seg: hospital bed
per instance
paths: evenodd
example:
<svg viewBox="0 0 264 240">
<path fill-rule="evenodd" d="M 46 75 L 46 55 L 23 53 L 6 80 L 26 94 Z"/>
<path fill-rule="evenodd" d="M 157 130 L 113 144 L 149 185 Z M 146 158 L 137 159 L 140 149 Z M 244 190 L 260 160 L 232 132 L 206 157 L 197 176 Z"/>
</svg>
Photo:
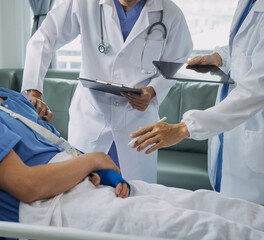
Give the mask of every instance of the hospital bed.
<svg viewBox="0 0 264 240">
<path fill-rule="evenodd" d="M 194 191 L 167 187 L 156 184 L 149 184 L 142 181 L 130 181 L 132 196 L 125 199 L 116 198 L 113 188 L 104 186 L 94 187 L 91 182 L 85 180 L 69 191 L 50 199 L 43 201 L 37 201 L 30 204 L 22 203 L 19 211 L 21 223 L 0 222 L 0 237 L 10 237 L 41 240 L 70 239 L 107 239 L 125 240 L 134 239 L 155 239 L 200 240 L 224 240 L 228 239 L 253 240 L 264 240 L 264 207 L 244 200 L 232 198 L 209 190 L 200 190 Z"/>
<path fill-rule="evenodd" d="M 178 231 L 184 230 L 183 237 L 177 237 L 177 239 L 200 239 L 211 234 L 210 230 L 203 228 L 201 229 L 208 231 L 199 237 L 199 232 L 194 232 L 192 236 L 187 235 L 198 225 L 205 223 L 221 227 L 214 233 L 220 237 L 223 233 L 223 228 L 226 227 L 226 234 L 231 234 L 233 240 L 239 233 L 245 237 L 235 239 L 264 239 L 264 211 L 263 207 L 250 204 L 246 202 L 223 198 L 224 201 L 218 206 L 221 201 L 218 199 L 213 207 L 216 214 L 209 214 L 207 220 L 203 220 L 208 216 L 201 207 L 209 207 L 213 198 L 220 198 L 216 193 L 199 191 L 194 193 L 195 198 L 198 202 L 199 209 L 190 210 L 190 209 L 179 208 L 180 213 L 175 215 L 165 222 L 172 223 L 175 219 L 175 225 Z M 169 148 L 159 150 L 158 169 L 158 182 L 165 185 L 170 186 L 184 188 L 193 190 L 198 189 L 210 189 L 211 187 L 208 179 L 206 159 L 207 157 L 207 141 L 196 142 L 188 138 L 185 142 Z M 47 239 L 51 240 L 60 239 L 66 240 L 69 239 L 107 239 L 136 239 L 158 239 L 160 238 L 138 236 L 123 234 L 118 234 L 94 231 L 86 231 L 73 228 L 44 226 L 21 223 L 0 222 L 0 239 L 8 237 L 17 238 L 42 240 Z M 217 89 L 217 85 L 194 83 L 196 84 L 177 83 L 171 90 L 163 102 L 160 107 L 160 116 L 168 116 L 168 123 L 179 122 L 183 113 L 190 108 L 200 109 L 209 107 L 214 104 Z M 54 114 L 54 116 L 51 123 L 61 132 L 63 137 L 67 139 L 68 111 L 69 105 L 77 84 L 78 72 L 63 72 L 55 70 L 49 70 L 44 83 L 44 94 L 43 99 L 49 106 Z M 23 70 L 21 69 L 0 69 L 0 86 L 19 91 L 21 87 Z M 201 213 L 203 216 L 200 221 L 192 222 Z M 244 219 L 247 223 L 241 225 L 235 223 Z M 244 204 L 244 208 L 238 208 L 241 212 L 239 214 L 237 206 Z M 56 89 L 56 97 L 50 89 Z M 231 232 L 239 225 L 239 231 Z M 157 185 L 157 189 L 156 193 L 162 188 Z M 178 203 L 185 203 L 188 201 L 183 200 Z M 253 238 L 249 235 L 251 234 L 258 236 Z M 185 224 L 193 224 L 188 228 Z M 236 217 L 230 222 L 229 218 Z M 168 211 L 165 215 L 168 215 L 172 213 Z M 219 216 L 224 212 L 226 216 Z M 217 221 L 210 221 L 213 217 Z M 207 195 L 207 204 L 204 202 Z M 166 199 L 172 200 L 173 196 Z M 200 195 L 200 200 L 196 197 Z M 200 207 L 200 202 L 204 203 Z M 233 226 L 229 228 L 229 223 Z M 176 189 L 172 191 L 181 191 Z M 229 239 L 225 237 L 221 239 Z M 216 239 L 212 237 L 208 239 Z"/>
</svg>

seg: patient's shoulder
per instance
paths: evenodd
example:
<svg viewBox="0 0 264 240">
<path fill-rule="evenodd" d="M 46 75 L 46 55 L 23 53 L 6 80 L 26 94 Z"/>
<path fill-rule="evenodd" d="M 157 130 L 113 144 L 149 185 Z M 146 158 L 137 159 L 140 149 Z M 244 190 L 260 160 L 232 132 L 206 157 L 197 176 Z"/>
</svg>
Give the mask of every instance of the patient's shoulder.
<svg viewBox="0 0 264 240">
<path fill-rule="evenodd" d="M 5 99 L 9 97 L 9 98 L 16 99 L 27 102 L 28 100 L 19 92 L 5 88 L 0 88 L 0 97 Z"/>
</svg>

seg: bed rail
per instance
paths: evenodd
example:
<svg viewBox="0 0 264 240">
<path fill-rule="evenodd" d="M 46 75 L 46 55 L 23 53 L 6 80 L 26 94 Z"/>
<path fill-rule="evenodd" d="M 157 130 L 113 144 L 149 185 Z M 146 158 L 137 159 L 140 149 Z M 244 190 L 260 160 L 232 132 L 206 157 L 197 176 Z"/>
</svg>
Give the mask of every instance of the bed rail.
<svg viewBox="0 0 264 240">
<path fill-rule="evenodd" d="M 71 228 L 61 227 L 41 226 L 10 222 L 0 221 L 0 237 L 19 238 L 25 239 L 46 240 L 91 240 L 89 239 L 98 240 L 153 240 L 153 239 L 157 240 L 162 238 L 153 238 L 119 234 L 100 232 L 94 232 L 82 230 Z"/>
</svg>

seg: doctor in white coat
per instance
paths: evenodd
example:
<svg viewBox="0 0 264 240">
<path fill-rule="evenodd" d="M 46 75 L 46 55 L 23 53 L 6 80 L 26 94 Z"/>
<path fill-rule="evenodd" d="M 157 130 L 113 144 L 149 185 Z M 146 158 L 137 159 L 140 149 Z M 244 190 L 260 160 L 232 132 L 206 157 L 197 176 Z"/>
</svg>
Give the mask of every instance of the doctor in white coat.
<svg viewBox="0 0 264 240">
<path fill-rule="evenodd" d="M 151 143 L 158 143 L 147 151 L 147 154 L 161 147 L 175 144 L 187 137 L 199 140 L 210 138 L 209 144 L 208 169 L 212 186 L 217 190 L 230 196 L 241 198 L 264 205 L 264 60 L 264 0 L 251 1 L 247 0 L 240 0 L 234 17 L 231 29 L 229 46 L 215 49 L 215 53 L 211 55 L 197 57 L 188 62 L 190 64 L 210 64 L 220 66 L 224 69 L 226 73 L 230 73 L 233 80 L 235 80 L 235 85 L 229 85 L 228 94 L 226 98 L 220 102 L 221 95 L 225 87 L 219 89 L 216 106 L 203 111 L 193 110 L 184 113 L 181 124 L 171 125 L 163 123 L 153 125 L 143 129 L 130 136 L 133 137 L 149 132 L 137 141 L 133 147 L 137 147 L 141 143 L 137 151 L 141 151 Z M 249 11 L 243 22 L 242 16 L 249 7 L 253 7 Z M 224 132 L 222 141 L 217 135 Z M 150 140 L 147 144 L 146 139 Z M 156 133 L 152 132 L 156 129 Z"/>
<path fill-rule="evenodd" d="M 41 116 L 46 114 L 49 120 L 52 114 L 49 109 L 41 100 L 43 88 L 43 79 L 46 73 L 52 57 L 52 52 L 72 40 L 80 34 L 82 46 L 82 62 L 80 77 L 91 79 L 97 79 L 122 84 L 126 86 L 139 88 L 143 91 L 140 96 L 132 95 L 118 96 L 85 88 L 79 82 L 73 98 L 70 109 L 69 138 L 70 143 L 84 152 L 102 151 L 107 153 L 114 140 L 116 147 L 122 176 L 128 180 L 135 179 L 144 180 L 151 183 L 156 183 L 157 163 L 157 152 L 148 156 L 136 152 L 128 146 L 129 134 L 142 126 L 158 121 L 158 107 L 174 83 L 163 78 L 154 71 L 152 61 L 158 59 L 177 62 L 186 62 L 192 50 L 192 43 L 189 31 L 184 16 L 178 7 L 171 0 L 147 0 L 135 24 L 125 40 L 122 35 L 122 28 L 118 14 L 116 4 L 122 4 L 125 11 L 138 4 L 143 0 L 66 0 L 57 8 L 50 11 L 40 28 L 28 43 L 24 70 L 22 90 L 37 108 Z M 156 25 L 151 33 L 147 33 L 152 24 L 162 22 Z M 146 36 L 149 37 L 144 48 Z M 102 47 L 108 49 L 104 53 Z"/>
</svg>

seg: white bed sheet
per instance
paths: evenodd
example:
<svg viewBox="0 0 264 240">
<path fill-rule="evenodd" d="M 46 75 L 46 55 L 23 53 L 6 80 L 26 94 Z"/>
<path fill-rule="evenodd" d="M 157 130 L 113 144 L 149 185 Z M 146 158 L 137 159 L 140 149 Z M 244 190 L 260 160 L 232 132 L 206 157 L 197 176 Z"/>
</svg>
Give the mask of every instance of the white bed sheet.
<svg viewBox="0 0 264 240">
<path fill-rule="evenodd" d="M 205 190 L 192 191 L 167 187 L 156 184 L 150 184 L 140 181 L 131 181 L 131 197 L 124 199 L 116 198 L 114 188 L 103 186 L 95 187 L 87 178 L 78 185 L 67 192 L 53 198 L 28 204 L 20 203 L 20 222 L 30 224 L 49 226 L 70 227 L 85 230 L 99 232 L 107 232 L 140 236 L 181 239 L 264 239 L 264 207 L 259 205 L 242 200 L 230 198 L 216 192 Z"/>
</svg>

